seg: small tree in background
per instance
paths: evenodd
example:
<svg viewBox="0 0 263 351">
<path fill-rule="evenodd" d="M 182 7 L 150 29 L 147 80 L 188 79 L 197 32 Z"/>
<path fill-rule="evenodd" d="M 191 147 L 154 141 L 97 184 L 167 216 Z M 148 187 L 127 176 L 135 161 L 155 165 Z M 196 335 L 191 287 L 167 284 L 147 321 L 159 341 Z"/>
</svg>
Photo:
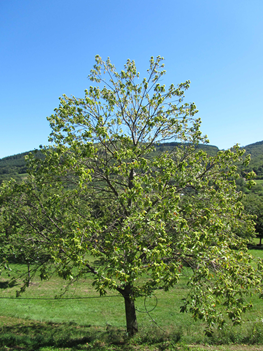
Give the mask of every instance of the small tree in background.
<svg viewBox="0 0 263 351">
<path fill-rule="evenodd" d="M 245 211 L 251 215 L 257 216 L 254 220 L 255 222 L 255 226 L 256 234 L 259 239 L 259 246 L 263 245 L 262 244 L 263 232 L 263 207 L 262 196 L 260 196 L 252 192 L 244 197 L 243 202 L 245 209 Z"/>
<path fill-rule="evenodd" d="M 132 336 L 138 331 L 135 304 L 137 296 L 149 296 L 157 287 L 167 290 L 175 285 L 180 278 L 182 267 L 186 264 L 191 267 L 193 273 L 189 279 L 189 292 L 181 309 L 192 313 L 193 317 L 205 320 L 208 326 L 207 333 L 216 324 L 222 326 L 227 315 L 234 324 L 240 322 L 242 313 L 251 305 L 243 299 L 253 289 L 259 288 L 261 264 L 255 270 L 251 265 L 252 257 L 247 253 L 246 242 L 234 234 L 244 226 L 250 235 L 254 233 L 253 221 L 245 214 L 233 179 L 237 177 L 235 162 L 242 161 L 243 152 L 236 147 L 232 150 L 221 151 L 213 158 L 195 146 L 208 140 L 200 131 L 200 119 L 195 117 L 197 112 L 195 104 L 183 103 L 184 93 L 189 87 L 189 81 L 167 88 L 159 83 L 165 73 L 161 57 L 151 58 L 147 77 L 140 81 L 134 61 L 128 60 L 123 70 L 119 74 L 109 59 L 105 62 L 98 56 L 89 78 L 98 85 L 86 89 L 84 98 L 62 96 L 59 106 L 48 120 L 52 129 L 49 142 L 53 142 L 53 148 L 43 148 L 45 160 L 29 157 L 29 177 L 19 185 L 14 180 L 1 187 L 2 221 L 6 226 L 11 219 L 17 223 L 8 239 L 10 248 L 17 238 L 26 239 L 26 245 L 38 247 L 40 251 L 50 253 L 50 264 L 55 264 L 60 276 L 66 279 L 79 275 L 92 274 L 94 286 L 100 294 L 106 294 L 107 290 L 116 290 L 124 297 L 127 331 Z M 178 145 L 168 152 L 156 153 L 155 144 L 171 140 L 178 141 Z M 41 276 L 46 279 L 49 273 L 48 264 L 41 262 Z M 225 313 L 219 307 L 225 305 Z"/>
</svg>

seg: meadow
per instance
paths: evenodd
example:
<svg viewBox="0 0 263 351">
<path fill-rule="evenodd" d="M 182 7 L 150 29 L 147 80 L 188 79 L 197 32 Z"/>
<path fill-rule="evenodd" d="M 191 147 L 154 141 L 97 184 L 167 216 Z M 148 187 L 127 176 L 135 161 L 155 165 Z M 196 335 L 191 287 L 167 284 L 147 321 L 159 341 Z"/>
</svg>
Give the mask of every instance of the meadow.
<svg viewBox="0 0 263 351">
<path fill-rule="evenodd" d="M 125 330 L 125 319 L 123 298 L 114 292 L 110 292 L 104 297 L 99 297 L 97 292 L 92 288 L 92 278 L 81 279 L 68 288 L 67 282 L 54 275 L 48 282 L 35 279 L 19 298 L 15 298 L 18 285 L 8 287 L 9 276 L 7 271 L 0 276 L 0 331 L 0 350 L 37 350 L 41 351 L 92 350 L 219 350 L 263 350 L 263 322 L 262 313 L 263 301 L 256 296 L 252 296 L 251 300 L 254 307 L 244 315 L 243 323 L 239 326 L 226 325 L 223 330 L 216 330 L 212 337 L 205 337 L 204 332 L 204 324 L 199 321 L 194 321 L 190 314 L 178 312 L 183 298 L 188 292 L 187 282 L 190 270 L 185 268 L 180 281 L 176 287 L 167 292 L 158 289 L 153 296 L 146 299 L 140 297 L 137 301 L 137 315 L 140 332 L 133 338 L 128 341 Z M 12 265 L 13 272 L 18 275 L 23 270 L 27 268 L 22 265 Z M 259 257 L 263 257 L 263 250 L 251 250 L 252 254 Z"/>
</svg>

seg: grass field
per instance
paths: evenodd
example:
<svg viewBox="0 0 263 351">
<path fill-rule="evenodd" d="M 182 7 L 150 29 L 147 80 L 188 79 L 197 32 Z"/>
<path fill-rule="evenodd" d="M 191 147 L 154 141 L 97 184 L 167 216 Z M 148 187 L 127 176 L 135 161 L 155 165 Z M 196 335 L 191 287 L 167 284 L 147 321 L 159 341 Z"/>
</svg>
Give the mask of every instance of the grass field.
<svg viewBox="0 0 263 351">
<path fill-rule="evenodd" d="M 203 331 L 204 327 L 201 322 L 195 322 L 189 314 L 183 314 L 179 312 L 181 300 L 187 293 L 187 277 L 190 273 L 186 268 L 183 277 L 179 284 L 168 292 L 157 290 L 155 295 L 145 301 L 149 314 L 145 311 L 143 298 L 137 300 L 137 315 L 140 331 L 136 337 L 128 341 L 126 337 L 124 307 L 123 298 L 112 291 L 105 297 L 99 297 L 91 285 L 92 279 L 81 279 L 65 293 L 62 298 L 53 299 L 66 289 L 66 282 L 57 277 L 45 282 L 36 279 L 20 298 L 15 298 L 15 292 L 19 287 L 6 288 L 9 277 L 3 273 L 0 280 L 0 350 L 38 350 L 43 351 L 90 350 L 206 350 L 263 350 L 263 319 L 262 315 L 263 301 L 256 296 L 251 297 L 254 308 L 245 315 L 243 324 L 237 327 L 227 326 L 222 331 L 216 331 L 212 337 L 205 337 Z M 251 250 L 252 254 L 263 258 L 263 250 Z M 13 265 L 14 272 L 24 268 L 19 265 Z"/>
</svg>

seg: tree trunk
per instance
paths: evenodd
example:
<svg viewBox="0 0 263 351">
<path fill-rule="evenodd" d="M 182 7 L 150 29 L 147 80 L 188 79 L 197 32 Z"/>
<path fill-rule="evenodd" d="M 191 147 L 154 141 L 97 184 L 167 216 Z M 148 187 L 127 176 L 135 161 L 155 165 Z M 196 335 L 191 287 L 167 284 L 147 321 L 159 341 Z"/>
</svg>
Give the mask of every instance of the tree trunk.
<svg viewBox="0 0 263 351">
<path fill-rule="evenodd" d="M 30 273 L 31 273 L 30 270 L 30 263 L 27 262 L 28 272 L 28 278 L 27 285 L 29 288 L 31 278 Z"/>
<path fill-rule="evenodd" d="M 127 332 L 129 336 L 131 336 L 135 335 L 138 331 L 138 326 L 137 322 L 135 306 L 134 300 L 131 295 L 126 295 L 125 297 L 124 295 L 125 303 L 126 322 L 126 324 Z"/>
<path fill-rule="evenodd" d="M 138 331 L 138 327 L 136 315 L 135 304 L 132 288 L 129 283 L 129 285 L 125 286 L 125 288 L 118 288 L 117 290 L 121 293 L 124 298 L 125 304 L 126 325 L 127 332 L 129 336 L 131 336 L 135 335 Z"/>
</svg>

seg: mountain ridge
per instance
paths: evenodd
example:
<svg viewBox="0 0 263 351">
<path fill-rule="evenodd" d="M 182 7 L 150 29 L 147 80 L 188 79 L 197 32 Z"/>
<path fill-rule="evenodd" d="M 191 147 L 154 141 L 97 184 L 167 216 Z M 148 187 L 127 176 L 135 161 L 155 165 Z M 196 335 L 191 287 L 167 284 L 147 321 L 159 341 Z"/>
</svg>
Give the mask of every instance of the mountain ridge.
<svg viewBox="0 0 263 351">
<path fill-rule="evenodd" d="M 3 180 L 8 180 L 12 177 L 18 180 L 22 178 L 26 175 L 27 169 L 26 162 L 24 158 L 27 155 L 31 152 L 37 152 L 38 156 L 42 152 L 36 149 L 4 157 L 0 159 L 0 185 Z M 263 179 L 263 140 L 245 146 L 240 148 L 247 150 L 246 151 L 247 154 L 251 154 L 251 164 L 243 170 L 246 172 L 253 170 L 256 174 L 256 179 Z M 199 144 L 198 147 L 202 149 L 212 156 L 213 156 L 220 150 L 217 146 L 208 144 Z M 162 151 L 168 150 L 176 145 L 181 144 L 176 142 L 170 142 L 166 143 L 156 144 L 156 149 Z"/>
</svg>

